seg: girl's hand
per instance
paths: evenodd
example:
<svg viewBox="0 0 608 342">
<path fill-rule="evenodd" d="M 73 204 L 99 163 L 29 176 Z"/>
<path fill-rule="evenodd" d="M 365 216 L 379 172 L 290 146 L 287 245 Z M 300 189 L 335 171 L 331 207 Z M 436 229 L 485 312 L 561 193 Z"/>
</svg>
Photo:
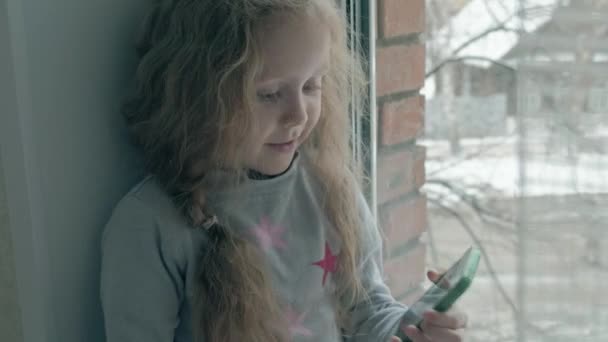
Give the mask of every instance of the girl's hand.
<svg viewBox="0 0 608 342">
<path fill-rule="evenodd" d="M 468 319 L 466 314 L 456 309 L 452 309 L 447 312 L 443 313 L 431 310 L 424 313 L 424 318 L 422 323 L 420 329 L 412 325 L 400 327 L 404 333 L 414 342 L 460 342 L 464 341 L 464 329 L 466 328 Z M 432 282 L 436 282 L 439 278 L 440 274 L 430 270 L 427 275 Z M 391 342 L 397 342 L 402 341 L 396 336 L 391 338 Z"/>
</svg>

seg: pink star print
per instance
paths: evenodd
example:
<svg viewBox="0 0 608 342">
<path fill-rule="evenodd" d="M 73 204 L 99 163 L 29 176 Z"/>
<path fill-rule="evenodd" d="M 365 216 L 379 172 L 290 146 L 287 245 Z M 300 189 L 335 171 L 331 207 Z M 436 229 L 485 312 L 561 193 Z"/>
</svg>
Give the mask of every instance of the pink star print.
<svg viewBox="0 0 608 342">
<path fill-rule="evenodd" d="M 336 264 L 337 259 L 336 255 L 332 254 L 329 244 L 326 241 L 325 246 L 325 254 L 323 259 L 312 264 L 318 266 L 324 270 L 322 284 L 324 287 L 328 273 L 332 273 L 336 272 L 337 268 L 337 262 Z"/>
<path fill-rule="evenodd" d="M 282 236 L 286 228 L 277 225 L 273 225 L 267 217 L 262 217 L 260 223 L 253 227 L 253 233 L 256 237 L 259 243 L 264 250 L 268 250 L 274 247 L 281 249 L 285 249 L 287 245 L 283 239 Z"/>
<path fill-rule="evenodd" d="M 307 328 L 303 325 L 303 321 L 304 321 L 307 313 L 299 314 L 295 311 L 289 306 L 285 312 L 286 316 L 289 326 L 289 331 L 293 337 L 294 336 L 299 335 L 309 337 L 313 336 L 312 331 Z"/>
</svg>

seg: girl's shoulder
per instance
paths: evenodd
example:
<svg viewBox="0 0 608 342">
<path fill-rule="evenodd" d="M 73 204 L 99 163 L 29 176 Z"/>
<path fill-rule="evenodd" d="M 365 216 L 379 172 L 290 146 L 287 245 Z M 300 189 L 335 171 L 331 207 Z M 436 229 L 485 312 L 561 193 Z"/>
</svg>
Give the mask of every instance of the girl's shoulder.
<svg viewBox="0 0 608 342">
<path fill-rule="evenodd" d="M 148 220 L 161 221 L 172 221 L 179 218 L 179 214 L 170 197 L 161 186 L 154 176 L 149 175 L 144 178 L 138 183 L 131 188 L 117 204 L 114 211 L 122 210 L 143 216 Z M 131 215 L 136 217 L 137 215 Z"/>
<path fill-rule="evenodd" d="M 172 203 L 171 198 L 161 186 L 156 177 L 149 175 L 145 177 L 138 183 L 131 188 L 123 198 L 123 200 L 130 198 L 136 199 L 154 211 L 162 213 L 174 210 Z"/>
<path fill-rule="evenodd" d="M 147 240 L 149 237 L 172 250 L 186 249 L 191 243 L 192 230 L 173 203 L 170 197 L 163 189 L 154 177 L 147 176 L 127 192 L 114 208 L 111 216 L 104 229 L 103 236 L 104 242 L 128 239 L 133 240 Z"/>
</svg>

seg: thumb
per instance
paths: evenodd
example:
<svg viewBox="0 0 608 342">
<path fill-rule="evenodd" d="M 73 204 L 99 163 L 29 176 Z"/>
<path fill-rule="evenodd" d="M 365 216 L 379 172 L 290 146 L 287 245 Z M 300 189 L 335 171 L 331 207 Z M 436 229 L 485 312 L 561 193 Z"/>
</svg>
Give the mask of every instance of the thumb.
<svg viewBox="0 0 608 342">
<path fill-rule="evenodd" d="M 441 276 L 444 272 L 439 272 L 434 270 L 430 270 L 427 272 L 427 276 L 430 281 L 434 283 L 435 283 L 439 280 Z"/>
<path fill-rule="evenodd" d="M 402 341 L 399 337 L 395 336 L 393 336 L 392 338 L 391 336 L 391 341 L 389 342 L 402 342 Z"/>
</svg>

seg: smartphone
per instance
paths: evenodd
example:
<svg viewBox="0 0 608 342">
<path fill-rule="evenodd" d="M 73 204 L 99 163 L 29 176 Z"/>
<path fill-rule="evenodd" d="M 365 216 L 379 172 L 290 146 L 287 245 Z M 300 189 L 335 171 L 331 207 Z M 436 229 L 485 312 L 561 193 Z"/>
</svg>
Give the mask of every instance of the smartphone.
<svg viewBox="0 0 608 342">
<path fill-rule="evenodd" d="M 423 319 L 423 313 L 431 309 L 441 312 L 447 311 L 456 301 L 470 286 L 477 270 L 480 259 L 480 250 L 475 247 L 470 247 L 459 260 L 442 275 L 439 280 L 428 289 L 419 300 L 412 304 L 401 320 L 401 324 L 396 335 L 405 342 L 410 340 L 401 330 L 401 326 L 408 325 L 415 325 L 419 327 Z"/>
</svg>

